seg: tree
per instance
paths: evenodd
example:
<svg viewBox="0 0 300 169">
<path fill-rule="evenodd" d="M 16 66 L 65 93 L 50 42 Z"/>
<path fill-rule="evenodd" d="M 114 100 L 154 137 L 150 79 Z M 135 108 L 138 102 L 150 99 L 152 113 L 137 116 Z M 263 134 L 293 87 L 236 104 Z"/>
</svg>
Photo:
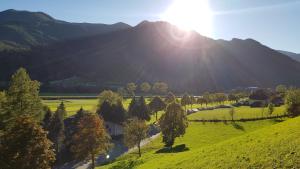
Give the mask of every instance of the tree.
<svg viewBox="0 0 300 169">
<path fill-rule="evenodd" d="M 196 103 L 196 99 L 192 94 L 190 97 L 190 102 L 189 103 L 191 107 L 191 110 L 193 108 L 193 104 Z"/>
<path fill-rule="evenodd" d="M 76 157 L 80 159 L 85 159 L 83 158 L 91 157 L 92 163 L 92 168 L 95 168 L 95 156 L 98 154 L 107 152 L 111 145 L 110 142 L 110 137 L 107 133 L 104 124 L 104 122 L 98 115 L 89 113 L 80 119 L 80 120 L 77 127 L 78 129 L 72 138 L 72 142 L 75 143 L 72 147 L 71 149 L 73 153 L 75 153 Z"/>
<path fill-rule="evenodd" d="M 228 100 L 232 102 L 234 101 L 237 102 L 238 100 L 238 98 L 235 94 L 231 93 L 228 95 Z"/>
<path fill-rule="evenodd" d="M 274 111 L 274 104 L 273 103 L 269 103 L 268 106 L 268 112 L 270 116 L 271 116 Z"/>
<path fill-rule="evenodd" d="M 63 101 L 62 101 L 59 106 L 58 106 L 56 111 L 61 117 L 61 119 L 65 119 L 67 117 L 67 113 L 66 108 Z"/>
<path fill-rule="evenodd" d="M 234 108 L 230 108 L 229 113 L 230 116 L 232 121 L 234 121 L 235 109 Z"/>
<path fill-rule="evenodd" d="M 148 93 L 151 89 L 151 85 L 147 82 L 145 82 L 140 85 L 140 90 L 145 93 Z"/>
<path fill-rule="evenodd" d="M 134 119 L 130 119 L 126 124 L 125 122 L 124 131 L 124 140 L 125 144 L 129 147 L 133 147 L 136 146 L 138 147 L 139 157 L 141 157 L 141 152 L 140 148 L 141 148 L 141 141 L 147 137 L 148 127 L 145 122 L 144 120 L 140 120 L 136 118 L 132 118 Z"/>
<path fill-rule="evenodd" d="M 154 97 L 148 105 L 151 111 L 155 113 L 156 120 L 156 122 L 158 117 L 157 116 L 158 111 L 161 111 L 165 109 L 166 105 L 164 101 L 158 96 Z"/>
<path fill-rule="evenodd" d="M 154 93 L 161 94 L 163 94 L 167 92 L 168 90 L 168 85 L 166 83 L 162 82 L 155 82 L 153 85 L 152 89 Z"/>
<path fill-rule="evenodd" d="M 5 111 L 7 114 L 5 121 L 8 121 L 21 115 L 29 115 L 35 118 L 40 120 L 42 117 L 43 108 L 41 100 L 39 96 L 39 93 L 40 83 L 36 81 L 32 81 L 24 68 L 20 68 L 12 77 L 10 83 L 9 88 L 6 93 L 6 100 Z"/>
<path fill-rule="evenodd" d="M 287 112 L 289 116 L 294 117 L 299 116 L 300 114 L 300 89 L 291 89 L 287 91 L 286 94 L 285 102 L 287 107 Z"/>
<path fill-rule="evenodd" d="M 111 104 L 117 104 L 118 102 L 122 102 L 123 98 L 122 97 L 119 93 L 116 93 L 110 90 L 105 90 L 99 94 L 98 99 L 99 100 L 98 103 L 98 108 L 99 110 L 101 106 L 104 101 L 106 101 L 110 103 Z"/>
<path fill-rule="evenodd" d="M 207 102 L 205 102 L 206 104 L 206 108 L 208 104 L 209 103 L 211 102 L 210 94 L 207 92 L 206 91 L 203 95 L 203 99 Z"/>
<path fill-rule="evenodd" d="M 191 101 L 189 95 L 186 93 L 185 93 L 182 98 L 181 101 L 181 105 L 185 107 L 185 112 L 187 112 L 187 110 L 186 106 L 189 104 L 190 104 Z"/>
<path fill-rule="evenodd" d="M 52 118 L 50 126 L 52 126 L 49 129 L 48 138 L 54 143 L 54 147 L 56 151 L 56 154 L 59 155 L 60 151 L 61 148 L 65 137 L 64 132 L 65 127 L 64 126 L 64 120 L 62 115 L 62 111 L 56 111 L 54 114 L 53 118 Z"/>
<path fill-rule="evenodd" d="M 52 143 L 47 139 L 46 132 L 38 125 L 36 121 L 27 115 L 24 115 L 16 117 L 15 121 L 10 129 L 6 131 L 0 141 L 0 164 L 1 168 L 10 169 L 50 169 L 53 164 L 55 160 L 55 155 L 51 147 Z"/>
<path fill-rule="evenodd" d="M 97 112 L 97 114 L 101 116 L 106 121 L 108 121 L 120 124 L 124 122 L 126 119 L 126 113 L 127 113 L 123 106 L 122 102 L 120 101 L 114 104 L 109 103 L 111 102 L 105 101 L 104 101 L 101 106 L 100 108 Z"/>
<path fill-rule="evenodd" d="M 207 106 L 207 102 L 204 97 L 200 97 L 197 99 L 197 103 L 201 105 L 201 108 L 203 104 L 206 104 Z"/>
<path fill-rule="evenodd" d="M 0 92 L 0 130 L 4 128 L 4 124 L 3 121 L 4 123 L 6 113 L 5 113 L 6 97 L 5 92 Z"/>
<path fill-rule="evenodd" d="M 174 102 L 176 102 L 176 98 L 174 94 L 171 92 L 169 92 L 166 97 L 165 100 L 166 103 L 168 104 Z"/>
<path fill-rule="evenodd" d="M 280 94 L 284 94 L 287 90 L 287 87 L 284 85 L 278 85 L 276 88 L 276 92 Z"/>
<path fill-rule="evenodd" d="M 137 87 L 135 83 L 128 83 L 126 87 L 127 91 L 133 96 L 136 95 L 134 93 Z"/>
<path fill-rule="evenodd" d="M 166 109 L 166 113 L 162 115 L 159 121 L 159 123 L 162 133 L 163 138 L 163 142 L 164 142 L 166 147 L 172 147 L 172 146 L 174 143 L 176 137 L 178 137 L 183 136 L 188 125 L 187 118 L 185 113 L 180 104 L 173 102 L 169 104 Z"/>
<path fill-rule="evenodd" d="M 46 113 L 42 122 L 43 129 L 49 131 L 50 127 L 51 127 L 51 123 L 53 118 L 53 113 L 47 105 L 46 107 L 45 105 L 44 110 Z"/>
</svg>

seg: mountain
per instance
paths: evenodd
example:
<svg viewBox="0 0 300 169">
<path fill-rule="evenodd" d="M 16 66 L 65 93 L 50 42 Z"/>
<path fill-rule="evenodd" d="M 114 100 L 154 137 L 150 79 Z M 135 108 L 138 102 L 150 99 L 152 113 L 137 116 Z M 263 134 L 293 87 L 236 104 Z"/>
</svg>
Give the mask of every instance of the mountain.
<svg viewBox="0 0 300 169">
<path fill-rule="evenodd" d="M 63 21 L 57 20 L 46 14 L 41 12 L 18 11 L 11 9 L 1 12 L 0 13 L 0 50 L 9 49 L 24 49 L 39 45 L 45 45 L 51 43 L 68 39 L 72 39 L 87 36 L 106 33 L 129 28 L 132 27 L 124 23 L 118 23 L 110 25 L 102 24 L 76 23 L 71 23 Z"/>
<path fill-rule="evenodd" d="M 300 54 L 295 53 L 286 51 L 278 50 L 277 51 L 279 52 L 290 57 L 295 60 L 300 62 Z"/>
<path fill-rule="evenodd" d="M 100 87 L 107 88 L 122 86 L 129 82 L 134 82 L 139 83 L 147 81 L 152 83 L 158 81 L 167 82 L 173 91 L 183 92 L 184 91 L 196 93 L 207 91 L 225 90 L 240 87 L 258 86 L 261 87 L 273 87 L 279 84 L 292 85 L 300 86 L 300 64 L 292 59 L 252 39 L 240 40 L 242 39 L 232 39 L 231 41 L 219 40 L 215 40 L 202 36 L 195 32 L 188 32 L 178 29 L 177 27 L 166 22 L 149 22 L 145 21 L 134 27 L 105 34 L 92 36 L 60 42 L 47 46 L 35 47 L 31 51 L 9 52 L 2 52 L 0 55 L 0 80 L 7 81 L 10 76 L 18 67 L 22 66 L 28 69 L 32 77 L 43 82 L 48 86 L 60 86 L 56 89 L 61 89 L 66 92 L 68 88 L 73 88 L 77 91 L 93 88 L 93 90 L 98 91 Z"/>
</svg>

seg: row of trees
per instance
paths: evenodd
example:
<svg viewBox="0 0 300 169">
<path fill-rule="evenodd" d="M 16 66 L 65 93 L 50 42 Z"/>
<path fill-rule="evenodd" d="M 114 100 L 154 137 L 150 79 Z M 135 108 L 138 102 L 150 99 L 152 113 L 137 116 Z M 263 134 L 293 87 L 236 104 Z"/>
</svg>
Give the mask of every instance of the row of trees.
<svg viewBox="0 0 300 169">
<path fill-rule="evenodd" d="M 62 150 L 69 150 L 77 159 L 89 157 L 92 157 L 92 167 L 95 167 L 94 159 L 95 155 L 99 153 L 106 152 L 110 146 L 110 138 L 106 131 L 103 120 L 97 115 L 83 110 L 79 110 L 74 117 L 66 119 L 66 109 L 62 102 L 54 113 L 47 107 L 43 106 L 42 102 L 39 96 L 39 82 L 31 80 L 25 69 L 21 68 L 13 75 L 8 90 L 0 93 L 0 164 L 1 168 L 10 169 L 30 169 L 34 168 L 45 169 L 49 169 L 62 158 L 60 157 Z"/>
<path fill-rule="evenodd" d="M 130 95 L 134 96 L 135 92 L 139 89 L 139 91 L 143 92 L 144 93 L 149 93 L 151 91 L 156 94 L 165 94 L 168 90 L 168 85 L 166 83 L 162 82 L 155 82 L 152 87 L 151 84 L 147 82 L 144 82 L 139 85 L 141 86 L 137 86 L 135 83 L 131 82 L 126 85 L 126 90 Z M 118 91 L 122 91 L 121 89 Z M 124 89 L 123 92 L 121 93 L 124 93 Z"/>
</svg>

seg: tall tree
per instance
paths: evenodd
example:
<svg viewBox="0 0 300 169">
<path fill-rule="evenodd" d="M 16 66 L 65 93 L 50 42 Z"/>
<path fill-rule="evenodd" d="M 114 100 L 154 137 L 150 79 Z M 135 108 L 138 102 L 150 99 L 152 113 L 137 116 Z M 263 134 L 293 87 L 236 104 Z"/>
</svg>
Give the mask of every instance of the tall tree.
<svg viewBox="0 0 300 169">
<path fill-rule="evenodd" d="M 121 101 L 121 103 L 123 99 L 122 96 L 118 93 L 114 92 L 110 90 L 105 90 L 99 94 L 98 99 L 98 108 L 99 110 L 101 106 L 104 101 L 106 101 L 110 103 L 111 104 L 116 104 Z"/>
<path fill-rule="evenodd" d="M 137 117 L 139 119 L 149 121 L 151 117 L 150 118 L 150 113 L 151 113 L 149 108 L 143 96 L 141 96 L 138 101 L 132 100 L 132 102 L 129 107 L 129 116 L 133 118 L 133 117 Z"/>
<path fill-rule="evenodd" d="M 141 149 L 141 144 L 142 140 L 146 138 L 147 136 L 148 127 L 145 122 L 144 120 L 140 120 L 136 118 L 132 118 L 134 119 L 130 119 L 126 124 L 125 122 L 124 131 L 124 140 L 125 144 L 129 147 L 133 147 L 136 146 L 138 147 L 139 157 L 141 157 L 141 152 L 140 147 Z"/>
<path fill-rule="evenodd" d="M 151 111 L 155 113 L 156 120 L 157 122 L 158 117 L 157 113 L 159 112 L 157 111 L 161 111 L 165 109 L 166 105 L 164 101 L 158 96 L 154 97 L 148 105 Z"/>
<path fill-rule="evenodd" d="M 268 113 L 270 117 L 274 111 L 274 104 L 273 103 L 269 103 L 268 106 Z"/>
<path fill-rule="evenodd" d="M 5 92 L 0 92 L 0 130 L 4 129 L 4 123 L 3 123 L 6 118 L 5 115 L 8 115 L 5 113 L 6 97 Z"/>
<path fill-rule="evenodd" d="M 196 103 L 196 99 L 192 94 L 190 97 L 190 102 L 189 103 L 192 110 L 193 108 L 193 104 Z"/>
<path fill-rule="evenodd" d="M 89 113 L 90 114 L 86 114 L 83 118 L 81 118 L 78 124 L 78 129 L 72 138 L 73 142 L 75 143 L 72 148 L 72 151 L 76 154 L 77 158 L 82 159 L 89 157 L 91 157 L 92 163 L 92 168 L 95 168 L 95 156 L 98 154 L 107 152 L 111 144 L 110 143 L 110 137 L 106 132 L 105 125 L 104 127 L 104 122 L 98 115 Z"/>
<path fill-rule="evenodd" d="M 155 82 L 153 85 L 152 89 L 154 93 L 161 94 L 165 94 L 168 90 L 168 85 L 166 83 L 162 82 Z"/>
<path fill-rule="evenodd" d="M 169 92 L 166 97 L 165 100 L 166 103 L 168 104 L 174 102 L 176 102 L 176 96 L 171 92 Z"/>
<path fill-rule="evenodd" d="M 8 121 L 11 119 L 16 117 L 20 115 L 29 115 L 34 117 L 35 118 L 40 120 L 42 117 L 43 108 L 41 100 L 39 96 L 39 90 L 40 86 L 39 82 L 31 80 L 29 76 L 24 68 L 20 68 L 12 77 L 10 83 L 9 88 L 6 94 L 6 98 L 7 102 L 5 108 L 8 115 L 6 120 Z"/>
<path fill-rule="evenodd" d="M 63 119 L 67 117 L 67 113 L 66 108 L 63 101 L 62 101 L 59 106 L 58 106 L 56 111 L 61 117 Z"/>
<path fill-rule="evenodd" d="M 285 101 L 287 107 L 287 111 L 288 115 L 293 116 L 291 117 L 299 116 L 300 114 L 300 89 L 291 89 L 287 91 Z"/>
<path fill-rule="evenodd" d="M 234 121 L 235 109 L 234 108 L 230 108 L 229 113 L 230 116 L 232 121 Z"/>
<path fill-rule="evenodd" d="M 99 110 L 98 109 L 97 114 L 101 116 L 105 121 L 108 121 L 120 124 L 124 122 L 126 119 L 127 114 L 126 110 L 125 110 L 122 102 L 120 101 L 116 103 L 112 104 L 107 101 L 104 101 L 101 106 Z"/>
<path fill-rule="evenodd" d="M 276 86 L 276 89 L 275 89 L 277 93 L 282 94 L 283 94 L 287 91 L 287 87 L 284 85 L 280 85 Z"/>
<path fill-rule="evenodd" d="M 169 104 L 166 109 L 166 113 L 163 114 L 159 121 L 159 122 L 161 129 L 163 138 L 163 142 L 164 142 L 166 147 L 172 147 L 172 146 L 174 143 L 176 137 L 179 137 L 184 135 L 187 127 L 188 127 L 188 124 L 186 115 L 184 111 L 181 107 L 181 105 L 174 102 L 173 102 Z"/>
<path fill-rule="evenodd" d="M 145 93 L 148 93 L 151 89 L 151 85 L 147 82 L 145 82 L 140 85 L 140 90 Z"/>
<path fill-rule="evenodd" d="M 44 109 L 45 113 L 46 112 L 42 122 L 43 129 L 49 131 L 49 130 L 51 126 L 51 124 L 53 117 L 54 114 L 53 113 L 48 106 L 45 106 Z"/>
<path fill-rule="evenodd" d="M 126 87 L 127 91 L 133 96 L 135 95 L 135 91 L 137 87 L 135 83 L 128 83 Z"/>
<path fill-rule="evenodd" d="M 64 126 L 64 120 L 61 111 L 56 111 L 54 114 L 53 118 L 52 118 L 49 130 L 48 136 L 50 140 L 54 143 L 54 147 L 56 151 L 56 154 L 59 155 L 63 142 L 65 138 L 64 131 L 65 127 Z"/>
<path fill-rule="evenodd" d="M 55 160 L 55 155 L 51 147 L 52 143 L 47 139 L 46 133 L 36 121 L 27 115 L 23 116 L 23 115 L 17 117 L 11 128 L 5 132 L 3 136 L 0 140 L 0 164 L 1 168 L 6 169 L 50 169 L 53 164 Z"/>
<path fill-rule="evenodd" d="M 188 94 L 186 92 L 181 99 L 181 105 L 184 106 L 185 110 L 186 113 L 187 111 L 187 107 L 186 107 L 190 102 L 190 98 Z"/>
</svg>

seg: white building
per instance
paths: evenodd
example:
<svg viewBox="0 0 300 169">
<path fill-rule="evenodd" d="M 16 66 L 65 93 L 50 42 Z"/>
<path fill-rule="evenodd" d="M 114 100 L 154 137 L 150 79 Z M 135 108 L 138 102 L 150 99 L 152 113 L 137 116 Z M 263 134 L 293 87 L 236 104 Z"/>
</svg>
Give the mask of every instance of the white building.
<svg viewBox="0 0 300 169">
<path fill-rule="evenodd" d="M 112 136 L 116 136 L 123 135 L 123 126 L 119 124 L 111 122 L 105 121 L 105 126 L 108 133 Z"/>
</svg>

